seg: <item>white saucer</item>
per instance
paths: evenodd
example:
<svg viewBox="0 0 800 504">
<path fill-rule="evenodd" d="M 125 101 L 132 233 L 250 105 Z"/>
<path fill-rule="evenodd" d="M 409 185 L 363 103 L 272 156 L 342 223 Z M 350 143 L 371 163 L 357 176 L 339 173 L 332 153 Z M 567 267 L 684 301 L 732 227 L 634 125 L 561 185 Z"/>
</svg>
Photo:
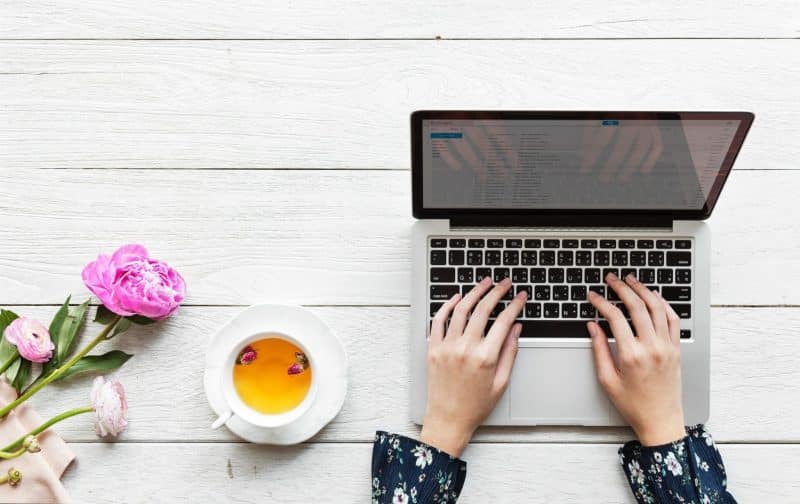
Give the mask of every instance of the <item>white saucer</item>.
<svg viewBox="0 0 800 504">
<path fill-rule="evenodd" d="M 307 411 L 292 423 L 276 428 L 258 427 L 244 421 L 238 416 L 233 416 L 226 424 L 227 428 L 242 439 L 255 443 L 286 445 L 296 444 L 311 438 L 333 419 L 341 409 L 345 398 L 347 386 L 347 357 L 343 345 L 333 332 L 315 315 L 303 308 L 295 306 L 267 305 L 255 305 L 246 309 L 235 317 L 212 337 L 207 351 L 204 378 L 204 389 L 210 405 L 218 416 L 229 410 L 223 395 L 221 375 L 223 362 L 222 355 L 227 355 L 231 341 L 243 334 L 252 334 L 274 332 L 292 335 L 314 350 L 314 365 L 315 381 L 319 384 L 315 400 Z"/>
</svg>

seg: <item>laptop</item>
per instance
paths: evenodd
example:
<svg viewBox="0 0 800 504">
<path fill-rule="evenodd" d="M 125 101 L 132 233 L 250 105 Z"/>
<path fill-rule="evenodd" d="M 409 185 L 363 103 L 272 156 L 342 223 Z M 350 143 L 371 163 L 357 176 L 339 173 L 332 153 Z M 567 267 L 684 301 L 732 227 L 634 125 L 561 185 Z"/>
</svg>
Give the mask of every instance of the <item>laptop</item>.
<svg viewBox="0 0 800 504">
<path fill-rule="evenodd" d="M 518 320 L 523 325 L 516 362 L 508 389 L 484 424 L 491 425 L 573 425 L 612 426 L 625 424 L 597 382 L 586 321 L 598 317 L 585 295 L 592 289 L 618 304 L 620 300 L 603 283 L 609 270 L 622 277 L 631 273 L 670 302 L 681 318 L 681 358 L 683 378 L 683 405 L 687 424 L 706 422 L 709 412 L 710 229 L 704 222 L 711 214 L 754 117 L 747 112 L 416 111 L 411 116 L 413 228 L 412 236 L 411 359 L 411 417 L 417 423 L 422 423 L 426 401 L 426 353 L 431 319 L 440 306 L 455 293 L 465 293 L 487 275 L 496 282 L 510 276 L 514 286 L 492 315 L 497 316 L 514 293 L 527 289 L 530 298 Z M 607 323 L 600 317 L 614 353 L 616 345 Z"/>
</svg>

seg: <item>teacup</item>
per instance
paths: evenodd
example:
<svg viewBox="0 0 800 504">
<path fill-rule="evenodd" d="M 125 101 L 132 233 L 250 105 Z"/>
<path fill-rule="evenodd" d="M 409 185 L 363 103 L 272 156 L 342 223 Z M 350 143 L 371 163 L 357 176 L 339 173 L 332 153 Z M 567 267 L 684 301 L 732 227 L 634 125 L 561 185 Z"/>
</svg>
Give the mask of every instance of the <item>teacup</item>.
<svg viewBox="0 0 800 504">
<path fill-rule="evenodd" d="M 287 342 L 299 349 L 309 369 L 313 370 L 314 356 L 302 342 L 290 335 L 278 332 L 268 331 L 255 334 L 245 335 L 229 345 L 230 350 L 225 357 L 220 376 L 222 394 L 227 407 L 212 424 L 212 429 L 216 429 L 227 423 L 235 416 L 254 426 L 265 428 L 275 428 L 287 425 L 295 421 L 308 411 L 316 399 L 318 386 L 317 373 L 310 371 L 310 384 L 304 397 L 300 403 L 287 411 L 279 413 L 264 413 L 247 404 L 240 395 L 234 381 L 234 367 L 248 364 L 240 362 L 244 351 L 253 344 L 262 340 L 274 338 Z"/>
</svg>

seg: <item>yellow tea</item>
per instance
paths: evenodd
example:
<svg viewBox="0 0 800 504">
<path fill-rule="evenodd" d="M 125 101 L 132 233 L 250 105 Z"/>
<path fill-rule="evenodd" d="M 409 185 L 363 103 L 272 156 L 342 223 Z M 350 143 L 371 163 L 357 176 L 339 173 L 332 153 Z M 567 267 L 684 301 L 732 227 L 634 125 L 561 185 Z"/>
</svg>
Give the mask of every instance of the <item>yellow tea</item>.
<svg viewBox="0 0 800 504">
<path fill-rule="evenodd" d="M 241 400 L 252 409 L 265 414 L 278 414 L 288 412 L 301 404 L 308 392 L 311 384 L 312 372 L 307 359 L 300 348 L 285 339 L 269 337 L 251 343 L 241 351 L 233 369 L 233 380 L 234 386 Z"/>
</svg>

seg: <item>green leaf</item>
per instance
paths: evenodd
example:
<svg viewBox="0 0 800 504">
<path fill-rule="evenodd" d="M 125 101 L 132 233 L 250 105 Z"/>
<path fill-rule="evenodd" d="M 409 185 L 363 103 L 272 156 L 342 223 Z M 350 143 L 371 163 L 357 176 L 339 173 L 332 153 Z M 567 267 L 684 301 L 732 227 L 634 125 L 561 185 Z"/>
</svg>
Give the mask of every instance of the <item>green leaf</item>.
<svg viewBox="0 0 800 504">
<path fill-rule="evenodd" d="M 58 378 L 55 381 L 61 380 L 80 373 L 90 372 L 103 373 L 114 370 L 122 366 L 132 355 L 118 350 L 114 350 L 101 355 L 96 355 L 86 356 L 78 361 Z"/>
<path fill-rule="evenodd" d="M 123 332 L 127 331 L 131 327 L 132 323 L 128 318 L 122 318 L 117 324 L 114 329 L 110 337 L 114 337 Z"/>
<path fill-rule="evenodd" d="M 4 309 L 0 309 L 0 364 L 6 362 L 16 351 L 16 347 L 7 341 L 3 335 L 6 327 L 19 316 L 15 313 Z"/>
<path fill-rule="evenodd" d="M 20 359 L 17 368 L 14 379 L 12 381 L 12 385 L 18 393 L 24 388 L 30 376 L 32 362 L 24 359 Z M 17 364 L 16 364 L 11 366 L 13 367 Z"/>
<path fill-rule="evenodd" d="M 100 323 L 108 325 L 117 315 L 111 311 L 103 305 L 99 305 L 97 309 L 94 321 Z"/>
<path fill-rule="evenodd" d="M 141 315 L 132 315 L 125 318 L 136 324 L 141 325 L 148 325 L 157 322 L 156 320 L 145 317 Z"/>
<path fill-rule="evenodd" d="M 67 360 L 68 356 L 72 353 L 76 342 L 75 338 L 83 323 L 85 315 L 90 299 L 89 299 L 69 312 L 64 321 L 59 332 L 57 334 L 56 353 L 56 361 L 55 365 L 59 365 Z"/>
<path fill-rule="evenodd" d="M 0 335 L 4 331 L 7 326 L 15 319 L 19 318 L 17 314 L 9 310 L 0 309 Z"/>
</svg>

